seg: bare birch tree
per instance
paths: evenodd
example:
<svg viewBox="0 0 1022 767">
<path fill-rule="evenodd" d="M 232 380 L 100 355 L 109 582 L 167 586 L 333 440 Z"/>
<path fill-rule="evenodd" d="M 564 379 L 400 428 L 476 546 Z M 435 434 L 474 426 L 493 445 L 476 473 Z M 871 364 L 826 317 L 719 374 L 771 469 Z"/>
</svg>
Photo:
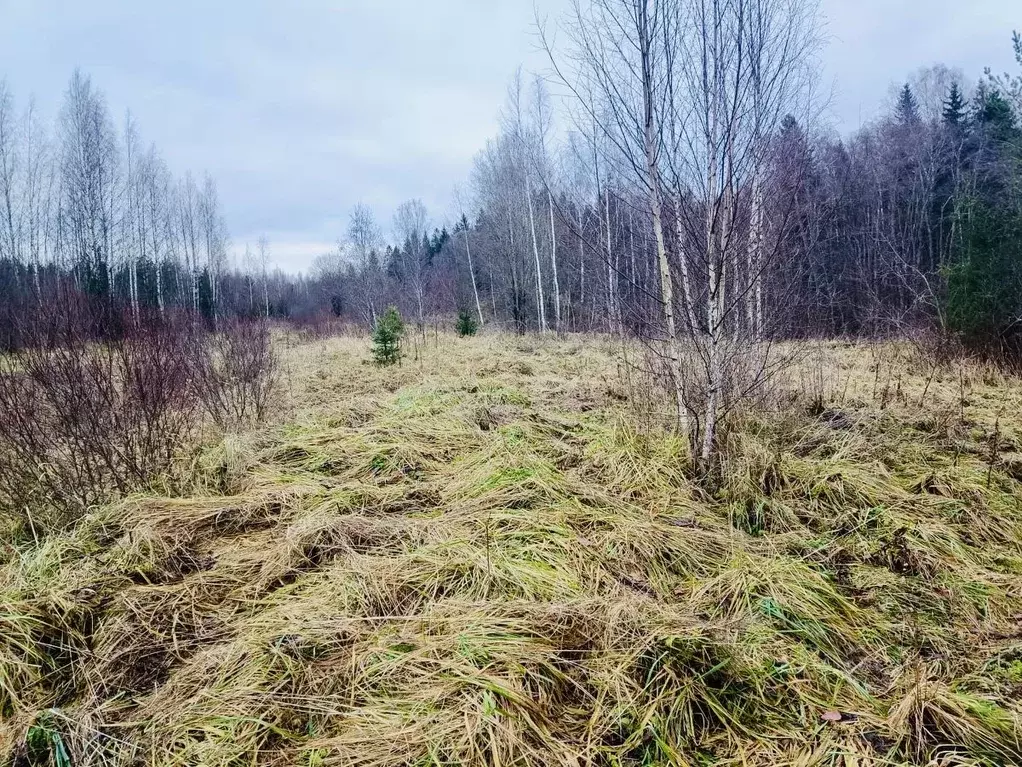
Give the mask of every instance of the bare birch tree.
<svg viewBox="0 0 1022 767">
<path fill-rule="evenodd" d="M 60 119 L 62 151 L 60 162 L 62 199 L 60 214 L 62 247 L 75 266 L 76 281 L 87 294 L 105 298 L 111 297 L 113 263 L 114 205 L 116 199 L 117 159 L 116 141 L 105 103 L 93 87 L 89 78 L 76 70 L 68 89 Z"/>
<path fill-rule="evenodd" d="M 24 232 L 23 201 L 24 173 L 22 167 L 20 128 L 16 115 L 13 98 L 5 81 L 0 81 L 0 260 L 7 259 L 18 265 L 24 264 L 23 236 Z"/>
<path fill-rule="evenodd" d="M 411 295 L 420 329 L 424 326 L 425 320 L 424 308 L 428 274 L 427 254 L 424 243 L 428 226 L 428 212 L 421 200 L 415 199 L 401 203 L 394 216 L 394 229 L 401 252 L 400 277 Z"/>
<path fill-rule="evenodd" d="M 219 299 L 219 285 L 222 273 L 225 267 L 227 247 L 227 229 L 219 208 L 219 196 L 215 182 L 210 175 L 206 174 L 198 199 L 197 215 L 199 220 L 200 236 L 204 253 L 205 269 L 209 285 L 209 296 L 211 312 L 215 321 Z"/>
<path fill-rule="evenodd" d="M 542 79 L 537 76 L 532 83 L 531 120 L 536 142 L 534 162 L 546 192 L 549 221 L 550 262 L 555 315 L 555 331 L 561 332 L 561 298 L 557 256 L 557 238 L 555 218 L 552 165 L 548 152 L 548 138 L 551 128 L 551 109 L 547 89 Z"/>
<path fill-rule="evenodd" d="M 764 137 L 775 135 L 786 113 L 802 109 L 811 83 L 813 57 L 819 42 L 817 9 L 810 0 L 700 0 L 677 4 L 677 62 L 670 72 L 677 82 L 670 117 L 680 125 L 678 151 L 671 156 L 680 189 L 692 202 L 682 207 L 684 239 L 692 244 L 703 285 L 699 295 L 705 306 L 701 324 L 691 336 L 699 375 L 689 376 L 686 389 L 687 407 L 696 420 L 697 462 L 703 472 L 709 472 L 715 459 L 719 421 L 763 383 L 774 347 L 756 340 L 770 335 L 768 308 L 762 305 L 761 275 L 781 256 L 778 237 L 772 249 L 766 244 L 762 216 L 762 177 L 768 151 Z M 745 219 L 750 195 L 752 212 L 752 233 Z M 773 226 L 783 230 L 787 224 L 783 213 Z"/>
<path fill-rule="evenodd" d="M 41 269 L 50 248 L 51 220 L 55 175 L 48 143 L 39 121 L 34 102 L 30 99 L 25 115 L 23 132 L 25 173 L 23 190 L 24 220 L 26 244 L 33 281 L 33 287 L 38 301 L 42 301 Z"/>
<path fill-rule="evenodd" d="M 663 99 L 657 83 L 663 81 L 664 49 L 660 44 L 665 17 L 662 3 L 651 4 L 643 0 L 595 0 L 587 4 L 575 0 L 567 29 L 572 48 L 562 60 L 548 47 L 557 73 L 575 96 L 581 111 L 575 117 L 581 131 L 593 127 L 590 137 L 594 158 L 598 212 L 601 183 L 598 146 L 601 139 L 610 144 L 625 172 L 645 190 L 652 219 L 659 268 L 661 308 L 664 325 L 663 352 L 667 356 L 679 417 L 683 408 L 682 379 L 675 317 L 674 282 L 666 248 L 662 211 L 663 189 L 660 175 Z M 608 307 L 612 316 L 619 315 L 619 299 L 614 290 L 616 280 L 610 211 L 611 195 L 609 182 L 604 192 L 603 215 L 608 277 Z"/>
<path fill-rule="evenodd" d="M 363 322 L 369 327 L 374 327 L 382 307 L 378 306 L 378 294 L 382 276 L 377 251 L 381 238 L 380 232 L 371 209 L 363 204 L 357 204 L 353 210 L 349 222 L 347 237 L 356 270 L 359 292 L 361 296 L 361 313 Z"/>
<path fill-rule="evenodd" d="M 528 215 L 528 225 L 534 259 L 537 314 L 540 332 L 547 333 L 546 302 L 543 280 L 543 272 L 538 240 L 535 207 L 533 192 L 533 176 L 535 172 L 535 149 L 533 132 L 525 123 L 522 105 L 522 93 L 521 70 L 516 73 L 509 91 L 509 107 L 504 119 L 507 131 L 513 137 L 517 156 L 516 161 L 523 177 L 523 191 Z"/>
<path fill-rule="evenodd" d="M 763 252 L 761 224 L 754 215 L 756 234 L 750 237 L 747 196 L 759 197 L 756 178 L 767 151 L 763 137 L 774 132 L 784 114 L 802 97 L 817 36 L 816 8 L 802 0 L 575 0 L 566 28 L 571 47 L 561 54 L 547 46 L 555 71 L 577 99 L 579 128 L 593 127 L 593 142 L 602 137 L 611 146 L 616 164 L 646 191 L 659 267 L 663 352 L 680 413 L 686 419 L 695 465 L 705 475 L 714 468 L 719 420 L 761 381 L 768 347 L 754 342 L 763 325 L 755 311 L 752 324 L 740 316 L 773 254 Z M 686 324 L 680 329 L 675 314 L 674 266 L 681 275 Z M 668 252 L 664 200 L 674 202 L 674 254 Z M 608 262 L 612 251 L 609 184 L 605 204 Z M 681 329 L 689 352 L 682 360 Z"/>
<path fill-rule="evenodd" d="M 474 300 L 479 320 L 480 327 L 485 326 L 485 321 L 481 305 L 472 255 L 470 239 L 470 226 L 468 218 L 465 212 L 463 203 L 460 191 L 456 189 L 454 195 L 457 208 L 460 215 L 460 224 L 462 228 L 468 267 Z"/>
<path fill-rule="evenodd" d="M 263 289 L 264 309 L 264 316 L 267 320 L 270 316 L 269 283 L 269 268 L 271 260 L 269 240 L 264 234 L 259 239 L 257 245 L 257 257 Z"/>
</svg>

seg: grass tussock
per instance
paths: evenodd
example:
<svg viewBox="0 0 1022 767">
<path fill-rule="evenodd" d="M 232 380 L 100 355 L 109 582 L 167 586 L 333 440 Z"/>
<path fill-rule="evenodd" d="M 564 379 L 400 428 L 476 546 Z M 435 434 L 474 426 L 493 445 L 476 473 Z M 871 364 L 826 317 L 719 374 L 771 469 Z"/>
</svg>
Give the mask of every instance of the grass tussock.
<svg viewBox="0 0 1022 767">
<path fill-rule="evenodd" d="M 0 557 L 0 747 L 5 763 L 21 765 L 306 765 L 313 767 L 460 765 L 831 765 L 1007 765 L 1022 762 L 1022 486 L 1012 456 L 1022 451 L 1022 384 L 979 369 L 935 370 L 898 348 L 823 347 L 813 374 L 794 375 L 780 387 L 775 404 L 731 433 L 721 485 L 712 492 L 688 479 L 685 440 L 636 416 L 636 401 L 650 401 L 621 370 L 611 344 L 486 336 L 464 340 L 442 337 L 393 370 L 363 364 L 364 342 L 346 338 L 293 345 L 285 358 L 291 401 L 285 424 L 210 446 L 193 462 L 191 491 L 179 497 L 136 496 L 92 511 L 73 531 L 4 548 Z"/>
</svg>

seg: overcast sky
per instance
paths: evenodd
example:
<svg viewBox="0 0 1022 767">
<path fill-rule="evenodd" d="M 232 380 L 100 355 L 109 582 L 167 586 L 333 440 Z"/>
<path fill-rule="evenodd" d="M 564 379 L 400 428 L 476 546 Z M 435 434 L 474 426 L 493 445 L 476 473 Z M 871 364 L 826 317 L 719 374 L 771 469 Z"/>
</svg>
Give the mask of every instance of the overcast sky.
<svg viewBox="0 0 1022 767">
<path fill-rule="evenodd" d="M 21 105 L 31 93 L 46 114 L 54 116 L 72 70 L 79 65 L 104 93 L 118 122 L 130 107 L 144 139 L 154 141 L 176 173 L 209 171 L 217 180 L 235 252 L 267 233 L 276 263 L 288 270 L 306 269 L 315 256 L 333 247 L 355 202 L 368 202 L 388 230 L 393 209 L 405 198 L 422 197 L 438 224 L 451 214 L 451 190 L 467 181 L 473 156 L 493 133 L 508 80 L 519 63 L 535 71 L 546 65 L 532 34 L 534 0 L 0 0 L 0 77 L 6 77 Z M 823 82 L 834 89 L 831 116 L 844 132 L 875 115 L 892 85 L 922 66 L 939 62 L 962 69 L 969 80 L 976 80 L 988 64 L 999 72 L 1012 67 L 1010 29 L 1022 27 L 1019 0 L 823 0 L 829 43 L 824 55 Z M 541 12 L 557 17 L 569 0 L 535 0 Z"/>
</svg>

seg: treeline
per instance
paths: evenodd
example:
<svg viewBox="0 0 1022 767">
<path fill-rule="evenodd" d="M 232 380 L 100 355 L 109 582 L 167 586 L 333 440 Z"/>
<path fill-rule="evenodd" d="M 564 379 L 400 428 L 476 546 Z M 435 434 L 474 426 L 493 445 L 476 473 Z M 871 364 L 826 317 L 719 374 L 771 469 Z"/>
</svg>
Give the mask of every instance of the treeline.
<svg viewBox="0 0 1022 767">
<path fill-rule="evenodd" d="M 673 396 L 673 420 L 688 433 L 696 473 L 711 478 L 719 468 L 722 429 L 790 360 L 769 341 L 813 337 L 893 335 L 921 331 L 948 350 L 963 340 L 973 351 L 1017 365 L 1022 359 L 1022 75 L 987 75 L 974 86 L 943 66 L 924 70 L 901 88 L 885 114 L 846 137 L 821 126 L 817 78 L 822 36 L 817 8 L 804 0 L 750 0 L 746 3 L 593 0 L 575 4 L 556 32 L 540 28 L 558 88 L 569 95 L 558 115 L 568 130 L 553 131 L 554 114 L 545 81 L 514 78 L 499 132 L 476 158 L 469 203 L 458 202 L 459 224 L 433 248 L 421 203 L 407 203 L 394 219 L 399 248 L 381 248 L 379 229 L 366 208 L 354 212 L 345 248 L 318 264 L 317 288 L 335 312 L 371 325 L 388 302 L 417 318 L 473 310 L 482 322 L 522 331 L 598 330 L 633 334 L 645 342 L 651 372 Z M 1022 37 L 1014 35 L 1015 55 L 1022 73 Z"/>
<path fill-rule="evenodd" d="M 877 334 L 935 325 L 981 344 L 1000 344 L 1017 333 L 1022 312 L 1019 236 L 1022 206 L 1018 167 L 1022 157 L 1022 89 L 1019 77 L 989 75 L 972 86 L 956 71 L 940 66 L 922 70 L 902 86 L 885 114 L 846 137 L 822 128 L 811 103 L 779 96 L 759 121 L 762 134 L 746 145 L 748 157 L 722 160 L 720 177 L 686 184 L 684 162 L 674 158 L 697 116 L 674 113 L 678 125 L 661 125 L 659 154 L 664 248 L 674 285 L 675 315 L 699 326 L 705 307 L 708 264 L 693 254 L 705 252 L 706 186 L 732 187 L 727 221 L 711 222 L 728 228 L 722 249 L 729 252 L 721 282 L 735 313 L 761 338 Z M 514 79 L 499 133 L 478 156 L 467 199 L 457 201 L 458 217 L 450 230 L 432 228 L 420 202 L 407 203 L 394 221 L 395 247 L 385 245 L 386 234 L 364 206 L 356 210 L 340 251 L 320 259 L 296 309 L 299 316 L 323 309 L 369 325 L 387 303 L 418 319 L 468 308 L 484 322 L 518 330 L 623 330 L 655 334 L 665 318 L 648 177 L 627 125 L 616 125 L 622 105 L 590 102 L 567 111 L 571 129 L 562 145 L 553 141 L 551 100 L 541 79 L 527 84 Z M 752 128 L 735 124 L 732 147 Z M 1014 47 L 1022 69 L 1022 47 L 1016 34 Z"/>
<path fill-rule="evenodd" d="M 550 51 L 560 85 L 573 96 L 556 111 L 543 79 L 513 79 L 498 133 L 479 154 L 467 190 L 441 222 L 416 199 L 401 205 L 391 222 L 378 222 L 366 206 L 358 206 L 336 252 L 319 257 L 310 275 L 289 275 L 271 269 L 270 244 L 264 241 L 238 265 L 228 262 L 228 238 L 213 179 L 175 178 L 154 147 L 144 147 L 130 115 L 118 130 L 100 92 L 78 71 L 72 77 L 54 129 L 48 132 L 30 102 L 20 113 L 5 85 L 0 88 L 0 343 L 11 349 L 23 342 L 25 318 L 46 310 L 63 290 L 83 294 L 112 317 L 155 315 L 182 308 L 208 320 L 261 315 L 314 323 L 330 316 L 370 327 L 390 304 L 419 324 L 468 309 L 484 324 L 524 331 L 624 331 L 655 339 L 707 331 L 710 296 L 725 319 L 757 338 L 885 334 L 909 327 L 940 327 L 988 350 L 1017 344 L 1022 318 L 1022 188 L 1022 75 L 987 76 L 975 85 L 943 66 L 922 70 L 899 90 L 885 114 L 844 138 L 824 128 L 807 92 L 806 53 L 812 46 L 812 19 L 792 0 L 766 9 L 784 21 L 788 60 L 776 59 L 772 93 L 749 79 L 741 114 L 709 116 L 687 68 L 706 36 L 680 33 L 687 3 L 664 3 L 653 17 L 633 18 L 635 4 L 600 0 L 567 21 L 567 52 Z M 645 156 L 642 82 L 629 82 L 627 63 L 598 59 L 592 41 L 624 34 L 608 21 L 611 12 L 623 14 L 621 29 L 657 28 L 647 62 L 660 79 L 649 91 L 652 165 Z M 723 27 L 728 19 L 685 19 L 688 28 Z M 748 39 L 740 44 L 762 49 L 779 41 Z M 1022 39 L 1014 36 L 1015 53 L 1022 71 Z M 763 18 L 765 0 L 749 6 Z"/>
<path fill-rule="evenodd" d="M 32 100 L 20 109 L 7 85 L 0 84 L 0 347 L 10 349 L 23 345 L 35 319 L 52 312 L 55 302 L 81 307 L 83 296 L 91 314 L 99 316 L 98 331 L 109 333 L 126 318 L 157 317 L 171 310 L 187 310 L 210 319 L 260 311 L 266 280 L 257 288 L 255 275 L 240 273 L 227 262 L 228 237 L 214 180 L 207 175 L 199 182 L 190 173 L 176 178 L 153 145 L 145 145 L 130 114 L 117 126 L 101 93 L 86 75 L 77 71 L 72 76 L 54 127 L 44 125 Z"/>
</svg>

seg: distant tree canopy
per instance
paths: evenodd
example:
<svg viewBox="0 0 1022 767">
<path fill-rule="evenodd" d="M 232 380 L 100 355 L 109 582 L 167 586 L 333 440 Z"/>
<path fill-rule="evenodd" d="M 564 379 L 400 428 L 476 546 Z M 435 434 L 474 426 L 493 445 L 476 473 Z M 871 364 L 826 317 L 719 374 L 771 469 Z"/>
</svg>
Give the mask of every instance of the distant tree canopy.
<svg viewBox="0 0 1022 767">
<path fill-rule="evenodd" d="M 780 317 L 768 332 L 774 336 L 870 334 L 913 325 L 940 323 L 976 343 L 984 333 L 993 338 L 1012 331 L 1017 314 L 1012 252 L 1019 183 L 1020 114 L 1004 80 L 989 76 L 971 88 L 953 71 L 938 66 L 900 86 L 890 112 L 845 138 L 833 136 L 789 113 L 764 140 L 771 147 L 765 158 L 762 236 L 779 254 L 756 278 L 763 303 L 773 302 Z M 561 147 L 547 141 L 550 112 L 543 84 L 517 84 L 512 90 L 501 131 L 477 157 L 472 182 L 475 216 L 460 215 L 451 229 L 433 228 L 384 251 L 384 269 L 344 273 L 352 285 L 371 285 L 380 305 L 393 302 L 408 316 L 418 316 L 418 296 L 424 297 L 424 314 L 453 314 L 478 300 L 480 317 L 519 331 L 549 329 L 649 332 L 662 321 L 659 277 L 645 188 L 625 172 L 620 151 L 596 135 L 571 131 Z M 673 277 L 681 283 L 685 267 L 681 257 L 701 234 L 672 224 L 664 234 Z M 752 247 L 752 191 L 739 188 L 736 236 L 739 248 Z M 672 220 L 684 221 L 696 201 L 683 195 L 663 200 Z M 683 317 L 689 300 L 698 318 L 704 298 L 678 290 L 676 313 Z M 740 260 L 727 283 L 728 290 L 744 291 Z M 689 279 L 696 279 L 700 265 L 688 264 Z M 789 275 L 800 287 L 790 289 Z"/>
<path fill-rule="evenodd" d="M 673 315 L 699 331 L 707 311 L 706 266 L 692 255 L 705 249 L 705 197 L 666 148 L 660 154 L 662 232 L 653 229 L 647 182 L 635 173 L 626 145 L 616 145 L 592 125 L 573 124 L 563 134 L 550 130 L 555 114 L 543 82 L 514 82 L 498 133 L 476 156 L 466 208 L 447 224 L 432 219 L 421 201 L 400 205 L 391 227 L 382 227 L 367 207 L 358 205 L 337 251 L 319 258 L 310 275 L 288 275 L 272 269 L 269 242 L 234 265 L 214 180 L 174 177 L 155 149 L 144 149 L 133 121 L 116 130 L 103 97 L 84 73 L 73 74 L 54 131 L 46 132 L 30 108 L 19 113 L 6 86 L 0 88 L 0 346 L 17 346 L 25 317 L 42 310 L 62 290 L 80 291 L 101 306 L 125 306 L 138 315 L 185 309 L 213 324 L 233 316 L 268 316 L 309 323 L 332 317 L 374 328 L 389 305 L 419 325 L 470 306 L 475 320 L 517 330 L 594 330 L 658 335 L 664 331 L 663 267 L 657 256 L 660 236 L 673 291 Z M 737 307 L 727 322 L 750 323 L 766 338 L 879 333 L 908 325 L 940 325 L 979 346 L 1000 347 L 1019 334 L 1022 131 L 1022 37 L 1013 37 L 1019 72 L 986 76 L 972 87 L 945 66 L 922 71 L 898 88 L 888 113 L 844 137 L 782 111 L 768 129 L 753 123 L 740 127 L 755 135 L 755 165 L 730 181 L 728 246 L 737 254 L 720 284 Z M 665 112 L 659 141 L 680 147 L 679 124 Z M 762 320 L 764 305 L 776 319 L 767 327 Z"/>
</svg>

